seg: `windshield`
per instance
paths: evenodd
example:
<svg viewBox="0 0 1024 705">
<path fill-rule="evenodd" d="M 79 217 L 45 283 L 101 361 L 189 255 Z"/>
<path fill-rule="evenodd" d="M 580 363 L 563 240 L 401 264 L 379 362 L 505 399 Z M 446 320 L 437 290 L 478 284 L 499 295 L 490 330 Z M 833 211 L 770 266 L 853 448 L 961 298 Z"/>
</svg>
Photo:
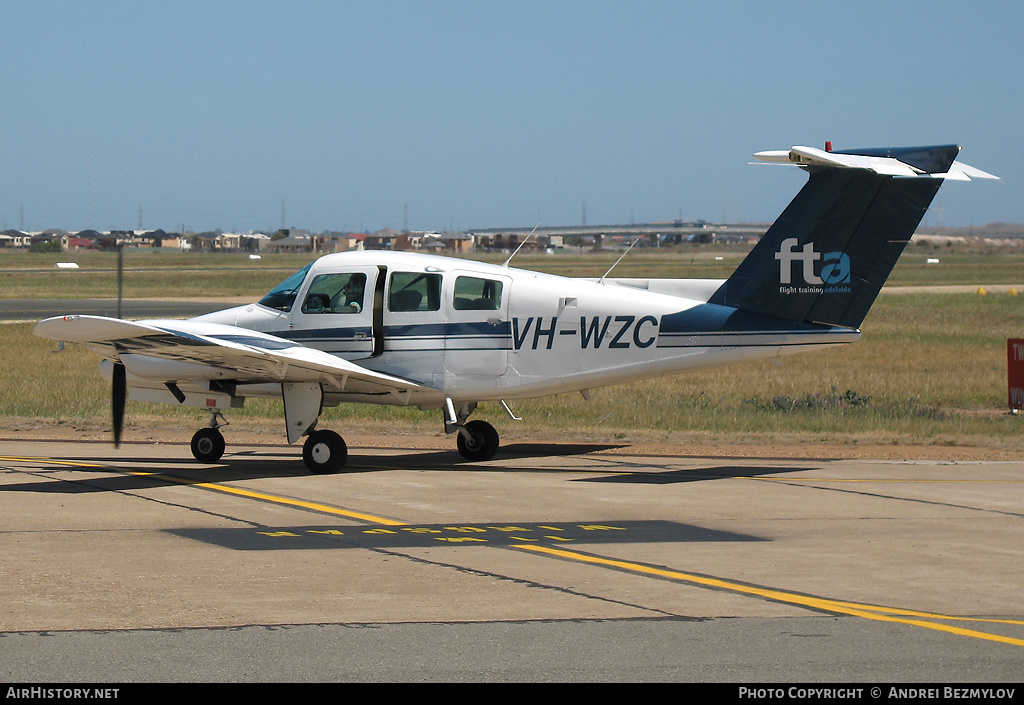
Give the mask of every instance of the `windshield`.
<svg viewBox="0 0 1024 705">
<path fill-rule="evenodd" d="M 260 305 L 286 312 L 290 311 L 306 275 L 313 263 L 311 263 L 284 280 L 259 301 Z"/>
</svg>

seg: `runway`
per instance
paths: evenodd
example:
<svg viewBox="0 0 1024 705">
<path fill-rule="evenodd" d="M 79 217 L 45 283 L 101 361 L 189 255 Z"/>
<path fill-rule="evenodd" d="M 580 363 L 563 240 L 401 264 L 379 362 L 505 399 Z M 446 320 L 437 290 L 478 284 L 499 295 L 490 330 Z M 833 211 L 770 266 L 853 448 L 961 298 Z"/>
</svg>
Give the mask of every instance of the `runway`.
<svg viewBox="0 0 1024 705">
<path fill-rule="evenodd" d="M 0 621 L 8 680 L 106 682 L 182 680 L 669 681 L 989 682 L 1019 680 L 1024 658 L 1024 610 L 1021 603 L 1024 482 L 1021 463 L 638 456 L 628 445 L 511 443 L 490 463 L 462 463 L 454 450 L 420 446 L 375 448 L 371 439 L 350 439 L 350 472 L 325 477 L 306 473 L 297 448 L 274 444 L 230 445 L 227 453 L 216 465 L 192 462 L 186 444 L 124 444 L 118 451 L 103 443 L 4 441 L 1 530 L 4 552 Z"/>
<path fill-rule="evenodd" d="M 116 299 L 0 299 L 0 321 L 37 321 L 48 317 L 62 315 L 91 315 L 117 317 L 118 304 Z M 121 316 L 132 319 L 148 319 L 192 317 L 223 309 L 237 303 L 224 300 L 217 301 L 147 300 L 127 299 L 121 302 Z"/>
</svg>

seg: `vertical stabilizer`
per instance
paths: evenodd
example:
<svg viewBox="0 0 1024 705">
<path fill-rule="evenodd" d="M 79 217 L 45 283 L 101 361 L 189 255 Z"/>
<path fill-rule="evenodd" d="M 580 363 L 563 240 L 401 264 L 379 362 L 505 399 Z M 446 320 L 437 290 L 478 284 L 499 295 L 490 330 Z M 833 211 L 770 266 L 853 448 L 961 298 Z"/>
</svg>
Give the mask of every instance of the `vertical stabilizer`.
<svg viewBox="0 0 1024 705">
<path fill-rule="evenodd" d="M 810 173 L 808 182 L 723 286 L 711 297 L 711 302 L 751 312 L 793 320 L 858 328 L 927 210 L 944 178 L 996 178 L 976 169 L 954 163 L 960 147 L 953 145 L 936 147 L 892 148 L 830 152 L 797 146 L 788 152 L 766 152 L 755 155 L 762 160 L 796 164 Z"/>
</svg>

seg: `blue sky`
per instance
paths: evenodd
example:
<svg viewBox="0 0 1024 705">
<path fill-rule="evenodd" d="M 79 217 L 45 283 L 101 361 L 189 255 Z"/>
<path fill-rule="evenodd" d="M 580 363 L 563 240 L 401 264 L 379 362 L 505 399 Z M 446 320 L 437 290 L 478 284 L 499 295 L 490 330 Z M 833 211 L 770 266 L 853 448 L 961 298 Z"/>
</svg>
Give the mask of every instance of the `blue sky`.
<svg viewBox="0 0 1024 705">
<path fill-rule="evenodd" d="M 749 2 L 402 0 L 367 1 L 104 1 L 4 0 L 0 8 L 0 227 L 120 229 L 143 227 L 243 230 L 288 226 L 352 231 L 404 226 L 440 230 L 581 223 L 596 224 L 685 220 L 771 221 L 805 181 L 798 169 L 748 164 L 753 152 L 833 141 L 836 148 L 959 143 L 962 161 L 1003 177 L 1003 181 L 945 184 L 926 219 L 930 225 L 965 226 L 1000 221 L 1024 223 L 1023 2 Z"/>
</svg>

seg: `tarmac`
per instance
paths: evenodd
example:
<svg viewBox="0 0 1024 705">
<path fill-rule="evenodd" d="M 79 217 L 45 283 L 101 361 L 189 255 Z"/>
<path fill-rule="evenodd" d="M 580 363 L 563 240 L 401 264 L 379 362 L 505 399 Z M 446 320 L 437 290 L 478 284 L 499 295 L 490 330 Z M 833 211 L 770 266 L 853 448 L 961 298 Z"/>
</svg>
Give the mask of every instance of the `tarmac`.
<svg viewBox="0 0 1024 705">
<path fill-rule="evenodd" d="M 1016 682 L 1024 665 L 1024 462 L 999 461 L 725 457 L 645 454 L 625 443 L 511 443 L 488 463 L 464 463 L 453 448 L 411 441 L 381 448 L 372 437 L 350 438 L 348 472 L 313 476 L 302 465 L 300 449 L 275 442 L 233 444 L 228 432 L 228 451 L 218 463 L 203 465 L 192 460 L 186 443 L 130 442 L 115 450 L 108 443 L 16 437 L 0 441 L 0 539 L 3 549 L 0 622 L 2 680 L 27 682 L 420 681 Z"/>
</svg>

